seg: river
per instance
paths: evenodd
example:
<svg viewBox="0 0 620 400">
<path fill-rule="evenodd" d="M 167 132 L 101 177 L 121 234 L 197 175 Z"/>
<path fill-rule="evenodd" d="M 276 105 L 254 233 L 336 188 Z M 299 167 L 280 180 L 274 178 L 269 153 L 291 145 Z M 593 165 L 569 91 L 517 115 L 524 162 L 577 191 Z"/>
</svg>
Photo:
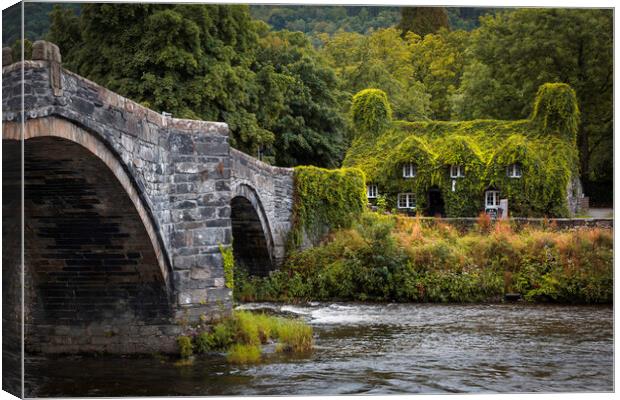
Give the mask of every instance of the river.
<svg viewBox="0 0 620 400">
<path fill-rule="evenodd" d="M 463 392 L 497 393 L 516 392 L 596 392 L 613 391 L 613 307 L 506 304 L 481 305 L 316 303 L 305 306 L 266 304 L 245 304 L 242 308 L 268 308 L 275 312 L 294 313 L 306 319 L 314 327 L 315 349 L 311 354 L 300 356 L 270 354 L 262 364 L 251 366 L 228 366 L 222 355 L 197 359 L 192 366 L 180 367 L 166 359 L 154 357 L 137 358 L 123 357 L 29 357 L 26 362 L 26 396 L 154 396 L 179 395 L 288 395 L 448 393 Z"/>
</svg>

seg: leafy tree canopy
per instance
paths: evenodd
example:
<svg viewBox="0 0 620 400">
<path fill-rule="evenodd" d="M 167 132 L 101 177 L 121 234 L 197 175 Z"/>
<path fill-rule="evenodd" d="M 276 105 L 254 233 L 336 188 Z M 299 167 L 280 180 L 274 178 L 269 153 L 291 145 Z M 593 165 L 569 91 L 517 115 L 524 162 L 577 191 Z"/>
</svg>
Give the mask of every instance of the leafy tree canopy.
<svg viewBox="0 0 620 400">
<path fill-rule="evenodd" d="M 336 103 L 338 86 L 335 74 L 319 56 L 303 34 L 271 34 L 262 22 L 251 19 L 247 6 L 211 5 L 119 4 L 83 4 L 80 18 L 58 7 L 53 12 L 49 38 L 60 46 L 66 67 L 96 82 L 156 110 L 171 112 L 175 117 L 225 121 L 231 128 L 231 145 L 254 155 L 259 150 L 281 165 L 292 165 L 301 162 L 327 166 L 337 165 L 343 151 L 341 141 L 344 123 Z"/>
<path fill-rule="evenodd" d="M 436 33 L 442 28 L 449 29 L 448 11 L 443 7 L 403 7 L 401 10 L 401 19 L 398 26 L 400 29 L 404 38 L 408 32 L 413 32 L 423 37 L 430 33 Z"/>
<path fill-rule="evenodd" d="M 464 69 L 461 85 L 452 97 L 453 108 L 456 118 L 463 119 L 485 118 L 489 117 L 507 119 L 527 117 L 533 110 L 530 100 L 543 82 L 559 82 L 569 84 L 575 91 L 581 112 L 581 123 L 577 136 L 579 147 L 581 176 L 587 191 L 591 181 L 606 181 L 611 179 L 613 160 L 612 139 L 613 101 L 613 45 L 613 10 L 579 9 L 517 9 L 508 13 L 502 12 L 494 16 L 483 17 L 481 27 L 473 34 L 470 49 L 472 56 Z"/>
</svg>

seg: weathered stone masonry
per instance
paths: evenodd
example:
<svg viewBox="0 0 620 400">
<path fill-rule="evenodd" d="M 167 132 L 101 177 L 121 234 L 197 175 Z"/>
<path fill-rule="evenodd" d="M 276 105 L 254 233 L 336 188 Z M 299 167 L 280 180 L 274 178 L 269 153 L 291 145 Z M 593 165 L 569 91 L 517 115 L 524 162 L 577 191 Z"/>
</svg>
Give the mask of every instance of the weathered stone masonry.
<svg viewBox="0 0 620 400">
<path fill-rule="evenodd" d="M 243 153 L 231 148 L 232 174 L 232 194 L 233 216 L 232 221 L 235 240 L 239 242 L 239 246 L 233 246 L 235 253 L 235 259 L 239 262 L 254 263 L 258 261 L 258 265 L 248 265 L 251 271 L 258 275 L 264 275 L 268 272 L 264 267 L 268 265 L 279 266 L 284 258 L 286 249 L 288 233 L 291 229 L 291 218 L 293 207 L 294 172 L 292 168 L 273 167 Z M 268 262 L 260 262 L 261 258 L 255 256 L 261 253 L 262 249 L 267 249 Z M 244 213 L 255 214 L 254 218 L 241 215 Z M 267 241 L 263 246 L 261 240 Z"/>
<path fill-rule="evenodd" d="M 231 246 L 235 224 L 240 247 L 265 254 L 267 263 L 258 266 L 262 274 L 282 261 L 292 208 L 293 172 L 289 169 L 271 167 L 228 147 L 228 126 L 223 123 L 177 119 L 163 116 L 60 67 L 60 55 L 56 46 L 39 40 L 33 47 L 33 60 L 3 66 L 3 144 L 7 152 L 20 154 L 22 69 L 23 72 L 25 183 L 25 228 L 26 331 L 27 349 L 55 352 L 91 351 L 131 352 L 173 350 L 180 321 L 194 321 L 205 315 L 209 319 L 231 310 L 231 292 L 225 285 L 220 246 Z M 5 166 L 5 187 L 19 187 L 19 157 L 13 157 L 15 170 Z M 15 276 L 16 263 L 3 263 L 3 277 Z M 4 210 L 19 208 L 5 195 Z"/>
</svg>

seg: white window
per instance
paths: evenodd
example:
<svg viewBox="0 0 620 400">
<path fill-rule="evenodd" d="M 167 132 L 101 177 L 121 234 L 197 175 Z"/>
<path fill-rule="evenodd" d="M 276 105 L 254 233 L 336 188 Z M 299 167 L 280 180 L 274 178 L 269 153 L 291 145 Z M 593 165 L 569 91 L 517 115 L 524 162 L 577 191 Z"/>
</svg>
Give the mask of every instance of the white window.
<svg viewBox="0 0 620 400">
<path fill-rule="evenodd" d="M 416 204 L 415 197 L 413 193 L 400 193 L 399 192 L 398 197 L 397 205 L 399 209 L 414 209 L 416 208 Z"/>
<path fill-rule="evenodd" d="M 462 165 L 451 165 L 450 168 L 450 177 L 453 178 L 461 178 L 465 177 L 464 166 Z"/>
<path fill-rule="evenodd" d="M 412 163 L 408 163 L 403 165 L 403 177 L 406 178 L 412 178 L 416 176 L 417 170 L 416 165 Z"/>
<path fill-rule="evenodd" d="M 518 178 L 522 177 L 522 171 L 521 166 L 519 163 L 515 163 L 510 165 L 507 167 L 507 176 L 511 178 Z"/>
<path fill-rule="evenodd" d="M 485 192 L 485 207 L 488 208 L 498 208 L 499 206 L 499 194 L 500 192 L 496 190 L 490 190 Z"/>
<path fill-rule="evenodd" d="M 368 184 L 367 187 L 367 198 L 377 198 L 378 190 L 378 188 L 376 184 Z"/>
</svg>

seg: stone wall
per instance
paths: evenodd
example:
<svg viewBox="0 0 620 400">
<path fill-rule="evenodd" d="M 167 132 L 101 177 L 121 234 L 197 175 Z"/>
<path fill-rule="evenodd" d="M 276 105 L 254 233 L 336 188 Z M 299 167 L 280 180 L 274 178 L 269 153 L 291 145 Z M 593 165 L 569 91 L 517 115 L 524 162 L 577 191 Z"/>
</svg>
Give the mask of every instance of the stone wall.
<svg viewBox="0 0 620 400">
<path fill-rule="evenodd" d="M 48 216 L 56 216 L 69 209 L 84 206 L 82 211 L 89 212 L 87 202 L 103 197 L 101 212 L 90 215 L 93 228 L 110 229 L 109 246 L 120 246 L 115 254 L 111 248 L 103 261 L 85 257 L 83 240 L 97 240 L 92 235 L 64 237 L 61 231 L 74 228 L 56 225 L 57 229 L 40 223 L 41 219 L 32 218 L 33 231 L 27 237 L 30 255 L 52 255 L 48 247 L 59 245 L 44 238 L 62 241 L 61 247 L 73 245 L 81 261 L 62 256 L 55 264 L 56 272 L 83 280 L 95 265 L 124 274 L 137 273 L 138 278 L 118 293 L 109 288 L 110 301 L 134 302 L 135 307 L 127 307 L 141 323 L 152 326 L 168 326 L 179 321 L 218 317 L 231 310 L 231 290 L 225 287 L 220 244 L 229 246 L 232 236 L 230 217 L 231 177 L 227 125 L 223 123 L 187 120 L 165 117 L 60 67 L 59 56 L 55 51 L 33 51 L 33 56 L 46 59 L 25 61 L 3 67 L 3 144 L 10 148 L 11 143 L 18 144 L 22 134 L 20 124 L 21 112 L 22 66 L 24 71 L 23 92 L 26 144 L 51 137 L 74 143 L 103 164 L 121 184 L 116 190 L 127 195 L 128 203 L 123 203 L 106 186 L 104 176 L 87 168 L 90 178 L 79 177 L 89 188 L 82 187 L 77 197 L 58 206 L 56 214 L 48 209 Z M 80 158 L 72 157 L 70 151 L 55 172 L 39 171 L 46 187 L 55 187 L 49 181 L 57 178 L 67 183 L 72 173 L 80 170 Z M 116 205 L 119 210 L 134 207 L 136 217 L 114 225 L 107 214 L 102 226 L 94 221 Z M 47 169 L 59 154 L 38 151 L 36 161 Z M 92 326 L 107 326 L 111 320 L 104 318 L 81 322 L 83 334 Z M 123 341 L 115 335 L 107 333 L 94 341 L 116 343 L 111 348 L 120 349 Z M 163 308 L 161 293 L 151 296 L 159 290 L 164 290 L 169 311 L 158 314 L 158 318 L 150 319 L 148 308 L 157 314 Z M 41 298 L 42 280 L 34 279 L 32 300 Z M 75 351 L 77 343 L 58 333 L 56 340 Z M 50 334 L 58 331 L 43 319 L 39 324 L 40 331 Z M 136 251 L 130 250 L 132 236 L 147 246 Z M 116 319 L 115 328 L 143 326 L 127 324 L 121 319 Z M 84 298 L 96 299 L 97 288 L 91 288 Z M 31 263 L 41 267 L 40 261 L 50 262 L 51 257 L 42 257 Z M 148 298 L 159 305 L 141 307 Z M 140 293 L 138 301 L 127 294 L 136 290 Z M 70 332 L 77 337 L 79 330 L 73 322 Z M 149 290 L 145 289 L 154 278 L 158 283 Z M 42 314 L 51 316 L 50 310 L 42 306 Z M 135 329 L 135 334 L 145 340 L 141 329 Z M 35 192 L 27 184 L 26 197 Z M 85 349 L 91 349 L 96 344 L 84 342 Z M 35 43 L 35 48 L 52 45 L 48 43 Z M 62 321 L 56 321 L 56 326 L 66 326 Z M 28 270 L 35 277 L 40 272 Z M 37 341 L 46 343 L 40 334 Z M 62 199 L 57 193 L 51 197 Z"/>
<path fill-rule="evenodd" d="M 284 168 L 271 166 L 237 150 L 231 148 L 230 152 L 232 165 L 232 197 L 240 197 L 246 199 L 257 212 L 266 241 L 271 261 L 274 267 L 279 266 L 284 259 L 288 235 L 292 226 L 292 220 L 294 181 L 294 170 L 290 168 Z M 247 225 L 238 231 L 247 231 Z"/>
<path fill-rule="evenodd" d="M 231 290 L 225 287 L 221 247 L 231 246 L 234 230 L 245 258 L 261 265 L 257 273 L 266 274 L 284 259 L 293 205 L 293 169 L 272 167 L 229 147 L 227 124 L 165 117 L 61 67 L 61 56 L 56 45 L 38 40 L 33 46 L 33 59 L 3 66 L 3 145 L 12 155 L 21 152 L 20 139 L 25 139 L 26 188 L 25 225 L 26 334 L 30 348 L 45 351 L 90 351 L 98 346 L 108 351 L 138 352 L 151 344 L 138 344 L 151 330 L 153 347 L 170 348 L 178 322 L 217 318 L 231 310 Z M 19 287 L 19 271 L 2 271 L 10 278 L 6 294 Z M 4 297 L 5 305 L 17 303 Z M 6 264 L 19 269 L 19 262 Z"/>
</svg>

